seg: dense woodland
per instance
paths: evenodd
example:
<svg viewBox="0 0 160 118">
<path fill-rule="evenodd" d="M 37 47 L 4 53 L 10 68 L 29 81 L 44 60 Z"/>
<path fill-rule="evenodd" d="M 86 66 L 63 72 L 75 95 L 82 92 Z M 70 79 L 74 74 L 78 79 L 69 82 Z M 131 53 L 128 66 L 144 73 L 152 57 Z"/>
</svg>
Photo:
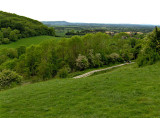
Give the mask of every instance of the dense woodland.
<svg viewBox="0 0 160 118">
<path fill-rule="evenodd" d="M 26 17 L 16 15 L 16 14 L 7 13 L 7 12 L 0 11 L 0 44 L 5 44 L 16 41 L 19 39 L 27 37 L 37 36 L 42 35 L 49 35 L 54 36 L 55 34 L 55 32 L 53 28 L 52 27 L 48 27 L 44 25 L 40 22 Z"/>
<path fill-rule="evenodd" d="M 54 40 L 46 41 L 38 45 L 33 45 L 29 47 L 21 46 L 15 49 L 4 49 L 0 50 L 0 71 L 1 69 L 0 78 L 0 88 L 4 88 L 12 85 L 12 83 L 21 83 L 21 81 L 36 81 L 47 80 L 51 78 L 56 77 L 67 78 L 68 74 L 73 72 L 80 71 L 90 68 L 96 68 L 101 67 L 106 65 L 110 65 L 127 62 L 131 60 L 136 60 L 139 67 L 150 64 L 152 64 L 159 60 L 160 50 L 160 30 L 156 27 L 153 32 L 146 34 L 136 34 L 132 35 L 124 32 L 117 33 L 112 36 L 105 33 L 99 32 L 89 33 L 82 36 L 73 36 L 70 38 L 64 38 L 60 40 Z M 2 44 L 4 39 L 8 38 L 9 41 L 16 41 L 12 39 L 12 35 L 17 37 L 16 39 L 23 37 L 28 37 L 40 35 L 54 35 L 54 28 L 49 28 L 37 21 L 28 18 L 2 12 L 0 12 L 2 18 L 0 21 L 1 33 L 0 31 Z"/>
</svg>

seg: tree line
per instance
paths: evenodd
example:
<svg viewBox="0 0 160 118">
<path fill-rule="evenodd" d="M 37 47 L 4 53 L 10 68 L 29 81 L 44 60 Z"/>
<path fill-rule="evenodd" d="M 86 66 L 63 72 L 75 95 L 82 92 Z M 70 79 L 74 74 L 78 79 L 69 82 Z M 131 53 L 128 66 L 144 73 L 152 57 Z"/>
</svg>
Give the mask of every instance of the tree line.
<svg viewBox="0 0 160 118">
<path fill-rule="evenodd" d="M 95 68 L 100 67 L 106 65 L 110 65 L 126 62 L 130 60 L 136 59 L 141 47 L 140 48 L 138 44 L 142 41 L 139 39 L 133 38 L 127 35 L 129 37 L 124 38 L 124 34 L 126 37 L 126 34 L 122 33 L 117 34 L 114 38 L 104 33 L 96 33 L 94 34 L 87 34 L 83 36 L 74 36 L 70 38 L 64 38 L 60 40 L 54 40 L 46 41 L 38 45 L 33 45 L 29 47 L 20 46 L 19 48 L 15 49 L 4 49 L 0 51 L 0 70 L 3 72 L 4 69 L 13 71 L 17 73 L 27 79 L 27 78 L 32 81 L 37 81 L 46 80 L 53 77 L 58 76 L 62 78 L 66 78 L 68 74 L 76 71 L 80 71 L 84 70 L 88 68 Z"/>
</svg>

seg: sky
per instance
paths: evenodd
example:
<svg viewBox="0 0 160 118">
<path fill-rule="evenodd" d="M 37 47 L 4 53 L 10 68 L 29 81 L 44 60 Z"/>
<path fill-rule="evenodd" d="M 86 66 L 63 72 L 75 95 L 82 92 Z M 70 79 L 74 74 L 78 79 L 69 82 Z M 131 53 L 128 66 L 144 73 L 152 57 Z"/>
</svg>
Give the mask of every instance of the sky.
<svg viewBox="0 0 160 118">
<path fill-rule="evenodd" d="M 117 23 L 125 24 L 123 23 L 132 24 L 153 24 L 160 25 L 160 10 L 159 6 L 160 0 L 1 0 L 0 3 L 0 10 L 3 11 L 13 13 L 24 16 L 41 21 L 63 21 L 74 22 L 93 23 Z"/>
</svg>

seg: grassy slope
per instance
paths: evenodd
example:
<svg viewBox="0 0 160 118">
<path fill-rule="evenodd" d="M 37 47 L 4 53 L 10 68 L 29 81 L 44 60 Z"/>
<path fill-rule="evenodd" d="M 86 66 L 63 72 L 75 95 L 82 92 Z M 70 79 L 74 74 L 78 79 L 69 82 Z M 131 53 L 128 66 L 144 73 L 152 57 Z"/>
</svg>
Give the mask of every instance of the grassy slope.
<svg viewBox="0 0 160 118">
<path fill-rule="evenodd" d="M 5 48 L 16 48 L 20 46 L 26 46 L 27 47 L 33 44 L 38 44 L 42 42 L 43 41 L 53 39 L 59 39 L 57 37 L 49 36 L 35 36 L 37 37 L 24 38 L 19 40 L 15 42 L 9 43 L 11 44 L 6 44 L 0 45 L 0 49 Z"/>
<path fill-rule="evenodd" d="M 23 86 L 0 92 L 0 117 L 3 118 L 40 118 L 66 117 L 70 118 L 79 117 L 87 117 L 85 118 L 94 117 L 98 117 L 102 118 L 111 117 L 119 117 L 123 118 L 128 117 L 136 117 L 140 118 L 149 117 L 158 117 L 160 113 L 160 78 L 160 63 L 151 66 L 147 66 L 143 68 L 136 68 L 135 64 L 122 67 L 106 73 L 93 76 L 81 79 L 56 79 L 44 82 L 37 83 Z"/>
</svg>

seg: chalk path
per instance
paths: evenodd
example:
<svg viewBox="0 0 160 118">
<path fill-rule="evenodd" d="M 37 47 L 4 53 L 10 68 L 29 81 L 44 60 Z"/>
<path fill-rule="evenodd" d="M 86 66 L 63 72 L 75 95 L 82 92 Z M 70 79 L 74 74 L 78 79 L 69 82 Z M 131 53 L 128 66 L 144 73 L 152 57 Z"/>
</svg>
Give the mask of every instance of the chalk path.
<svg viewBox="0 0 160 118">
<path fill-rule="evenodd" d="M 87 77 L 97 72 L 108 70 L 118 67 L 123 66 L 129 64 L 135 63 L 136 62 L 132 62 L 130 63 L 126 63 L 118 65 L 112 66 L 107 68 L 95 70 L 88 72 L 84 74 L 73 77 L 74 78 L 76 79 L 81 78 Z"/>
</svg>

